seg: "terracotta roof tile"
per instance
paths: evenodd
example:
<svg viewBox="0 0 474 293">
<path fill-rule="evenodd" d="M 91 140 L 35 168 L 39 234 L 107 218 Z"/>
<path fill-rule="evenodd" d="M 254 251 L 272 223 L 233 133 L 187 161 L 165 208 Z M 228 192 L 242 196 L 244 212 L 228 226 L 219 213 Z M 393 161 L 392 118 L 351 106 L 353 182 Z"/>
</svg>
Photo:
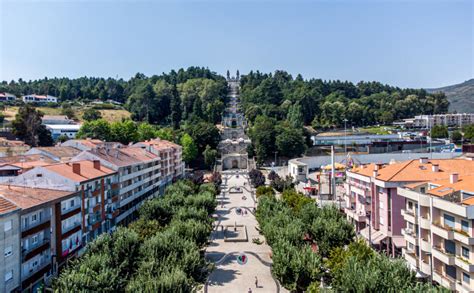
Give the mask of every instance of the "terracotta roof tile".
<svg viewBox="0 0 474 293">
<path fill-rule="evenodd" d="M 55 146 L 53 147 L 38 147 L 34 148 L 42 151 L 46 152 L 54 156 L 54 157 L 65 158 L 71 158 L 75 156 L 81 152 L 77 149 L 73 147 L 63 146 Z"/>
<path fill-rule="evenodd" d="M 132 147 L 126 147 L 122 148 L 98 148 L 90 150 L 89 152 L 110 163 L 120 167 L 134 164 L 150 162 L 160 157 L 144 149 Z"/>
<path fill-rule="evenodd" d="M 0 214 L 4 214 L 15 210 L 18 209 L 18 205 L 17 207 L 15 204 L 8 200 L 2 197 L 0 197 Z"/>
<path fill-rule="evenodd" d="M 72 163 L 73 162 L 55 164 L 43 167 L 48 170 L 61 175 L 74 181 L 78 182 L 82 182 L 90 180 L 96 178 L 98 178 L 115 173 L 116 172 L 104 166 L 100 166 L 100 170 L 94 168 L 93 161 L 88 161 L 79 161 Z M 80 164 L 80 174 L 73 173 L 73 164 L 76 163 Z"/>
<path fill-rule="evenodd" d="M 14 186 L 0 185 L 0 197 L 7 200 L 11 202 L 18 207 L 23 209 L 27 209 L 60 199 L 68 196 L 73 193 L 69 191 L 64 191 L 48 189 Z"/>
</svg>

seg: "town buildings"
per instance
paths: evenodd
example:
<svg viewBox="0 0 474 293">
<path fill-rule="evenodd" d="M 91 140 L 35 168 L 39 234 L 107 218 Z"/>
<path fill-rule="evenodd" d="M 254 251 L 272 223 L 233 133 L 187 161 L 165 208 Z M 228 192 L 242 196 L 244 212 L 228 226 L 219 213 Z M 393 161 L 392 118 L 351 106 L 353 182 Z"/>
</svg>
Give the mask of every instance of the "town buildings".
<svg viewBox="0 0 474 293">
<path fill-rule="evenodd" d="M 64 124 L 74 124 L 74 121 L 68 118 L 67 116 L 63 115 L 44 115 L 42 118 L 42 124 L 48 125 L 49 124 L 59 125 Z"/>
<path fill-rule="evenodd" d="M 5 257 L 0 262 L 0 292 L 8 292 L 15 290 L 32 292 L 44 284 L 49 284 L 51 278 L 70 259 L 82 254 L 86 245 L 100 234 L 114 231 L 118 225 L 126 225 L 135 219 L 137 210 L 144 200 L 162 194 L 167 185 L 184 175 L 181 146 L 159 139 L 138 143 L 132 146 L 125 146 L 119 143 L 85 139 L 83 140 L 72 140 L 56 147 L 32 148 L 31 154 L 0 158 L 0 233 L 0 247 L 5 253 Z"/>
<path fill-rule="evenodd" d="M 56 271 L 57 267 L 53 266 L 53 257 L 61 260 L 70 253 L 64 254 L 61 244 L 70 237 L 79 237 L 76 232 L 78 226 L 71 227 L 67 225 L 70 217 L 75 218 L 75 213 L 66 214 L 61 212 L 60 206 L 74 197 L 76 192 L 72 192 L 48 189 L 0 185 L 0 202 L 3 202 L 3 208 L 0 213 L 0 220 L 3 224 L 4 238 L 0 245 L 4 252 L 3 268 L 4 278 L 0 284 L 0 288 L 5 289 L 1 292 L 9 292 L 14 289 L 21 291 L 26 290 L 35 292 L 43 283 L 48 281 L 49 276 Z M 76 214 L 80 214 L 80 205 L 78 212 L 76 207 Z M 58 264 L 58 259 L 55 260 L 54 265 Z M 81 244 L 80 240 L 76 243 Z"/>
<path fill-rule="evenodd" d="M 22 98 L 23 102 L 28 103 L 37 103 L 41 104 L 52 103 L 57 103 L 58 98 L 53 96 L 47 95 L 42 95 L 33 94 L 29 95 L 26 95 L 22 96 Z"/>
<path fill-rule="evenodd" d="M 474 113 L 458 113 L 454 114 L 446 114 L 424 115 L 419 115 L 409 119 L 404 119 L 402 125 L 408 128 L 428 128 L 439 125 L 443 126 L 454 127 L 461 127 L 467 125 L 474 124 Z"/>
<path fill-rule="evenodd" d="M 161 159 L 160 155 L 152 153 L 144 149 L 128 147 L 126 148 L 117 148 L 100 147 L 80 153 L 72 161 L 81 160 L 91 160 L 98 161 L 103 165 L 117 172 L 117 182 L 119 186 L 118 197 L 119 195 L 118 214 L 115 224 L 125 225 L 134 220 L 136 215 L 134 213 L 144 200 L 155 196 L 164 192 L 165 185 L 162 182 L 161 164 L 165 159 Z M 164 152 L 160 154 L 163 156 Z"/>
<path fill-rule="evenodd" d="M 407 201 L 402 213 L 407 226 L 403 231 L 407 245 L 403 255 L 412 268 L 422 275 L 432 279 L 447 288 L 459 292 L 474 292 L 474 175 L 461 175 L 457 173 L 451 173 L 448 179 L 430 180 L 407 185 L 398 189 L 398 193 Z"/>
<path fill-rule="evenodd" d="M 160 156 L 161 162 L 161 171 L 163 183 L 164 185 L 170 184 L 174 180 L 184 177 L 184 163 L 182 160 L 182 148 L 180 145 L 164 140 L 158 138 L 156 139 L 136 143 L 130 147 L 140 148 L 144 149 L 156 155 Z"/>
<path fill-rule="evenodd" d="M 403 255 L 412 268 L 422 276 L 431 278 L 449 289 L 464 292 L 474 291 L 474 259 L 474 232 L 474 161 L 470 159 L 444 159 L 432 160 L 425 158 L 384 165 L 380 164 L 370 164 L 358 167 L 346 172 L 346 213 L 348 220 L 354 224 L 357 231 L 374 246 L 394 257 Z"/>
</svg>

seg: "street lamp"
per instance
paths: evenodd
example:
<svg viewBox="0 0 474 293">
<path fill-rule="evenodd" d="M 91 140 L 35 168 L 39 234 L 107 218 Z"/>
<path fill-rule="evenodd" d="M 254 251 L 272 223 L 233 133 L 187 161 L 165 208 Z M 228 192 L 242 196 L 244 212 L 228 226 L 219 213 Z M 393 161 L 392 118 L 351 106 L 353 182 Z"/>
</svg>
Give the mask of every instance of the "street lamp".
<svg viewBox="0 0 474 293">
<path fill-rule="evenodd" d="M 277 163 L 277 155 L 278 151 L 274 151 L 275 157 L 275 166 L 279 165 Z"/>
<path fill-rule="evenodd" d="M 347 129 L 346 124 L 348 121 L 347 119 L 342 120 L 344 121 L 344 151 L 346 156 L 347 154 L 347 144 L 346 140 L 347 136 L 347 131 L 346 133 Z"/>
</svg>

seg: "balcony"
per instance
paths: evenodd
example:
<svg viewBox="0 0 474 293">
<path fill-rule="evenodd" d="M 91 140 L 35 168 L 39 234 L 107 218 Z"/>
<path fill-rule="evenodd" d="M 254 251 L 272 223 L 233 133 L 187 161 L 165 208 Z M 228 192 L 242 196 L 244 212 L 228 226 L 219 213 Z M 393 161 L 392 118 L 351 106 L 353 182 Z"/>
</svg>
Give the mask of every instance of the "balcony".
<svg viewBox="0 0 474 293">
<path fill-rule="evenodd" d="M 448 265 L 454 265 L 455 263 L 455 255 L 447 252 L 443 249 L 441 247 L 437 247 L 433 246 L 432 249 L 432 256 L 436 258 L 442 262 Z"/>
<path fill-rule="evenodd" d="M 401 214 L 405 220 L 406 221 L 415 224 L 418 222 L 417 219 L 417 218 L 413 212 L 409 210 L 403 209 L 401 210 Z"/>
<path fill-rule="evenodd" d="M 353 221 L 360 222 L 364 222 L 366 221 L 366 217 L 365 213 L 364 213 L 360 211 L 356 211 L 355 209 L 345 208 L 345 213 L 351 218 L 355 220 Z"/>
<path fill-rule="evenodd" d="M 474 272 L 474 264 L 472 264 L 466 259 L 459 256 L 458 255 L 455 259 L 455 265 L 470 273 Z"/>
<path fill-rule="evenodd" d="M 429 263 L 422 260 L 418 263 L 420 263 L 420 271 L 423 273 L 427 275 L 431 275 L 431 267 Z"/>
<path fill-rule="evenodd" d="M 443 238 L 444 239 L 450 240 L 454 240 L 454 229 L 453 231 L 451 227 L 444 227 L 439 224 L 432 223 L 434 224 L 431 225 L 431 229 L 433 233 Z"/>
<path fill-rule="evenodd" d="M 436 269 L 433 273 L 433 279 L 444 287 L 454 291 L 456 287 L 456 280 L 448 276 L 445 276 L 441 271 L 437 270 Z"/>
<path fill-rule="evenodd" d="M 418 220 L 419 224 L 422 229 L 429 230 L 431 229 L 431 223 L 428 217 L 426 216 L 420 216 Z"/>
<path fill-rule="evenodd" d="M 407 250 L 404 250 L 404 253 L 405 259 L 412 267 L 413 269 L 418 268 L 418 263 L 419 261 L 415 253 L 411 252 Z"/>
<path fill-rule="evenodd" d="M 431 252 L 431 243 L 425 239 L 421 238 L 420 241 L 420 247 L 422 251 L 427 252 Z"/>
<path fill-rule="evenodd" d="M 414 245 L 418 245 L 418 237 L 414 232 L 407 228 L 403 229 L 402 228 L 401 234 L 404 236 L 405 240 L 413 244 Z"/>
<path fill-rule="evenodd" d="M 469 245 L 474 245 L 474 237 L 470 237 L 468 233 L 467 232 L 455 230 L 454 233 L 454 239 L 464 244 Z"/>
</svg>

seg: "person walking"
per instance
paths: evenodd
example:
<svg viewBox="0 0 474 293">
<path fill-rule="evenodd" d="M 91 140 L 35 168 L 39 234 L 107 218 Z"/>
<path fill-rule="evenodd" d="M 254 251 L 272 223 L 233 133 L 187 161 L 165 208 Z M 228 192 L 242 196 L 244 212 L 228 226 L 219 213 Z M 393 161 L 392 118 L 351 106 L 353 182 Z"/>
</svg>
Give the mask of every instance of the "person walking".
<svg viewBox="0 0 474 293">
<path fill-rule="evenodd" d="M 252 293 L 252 289 L 250 288 L 249 287 L 248 293 Z"/>
<path fill-rule="evenodd" d="M 255 278 L 255 287 L 258 288 L 258 279 L 256 275 Z"/>
</svg>

